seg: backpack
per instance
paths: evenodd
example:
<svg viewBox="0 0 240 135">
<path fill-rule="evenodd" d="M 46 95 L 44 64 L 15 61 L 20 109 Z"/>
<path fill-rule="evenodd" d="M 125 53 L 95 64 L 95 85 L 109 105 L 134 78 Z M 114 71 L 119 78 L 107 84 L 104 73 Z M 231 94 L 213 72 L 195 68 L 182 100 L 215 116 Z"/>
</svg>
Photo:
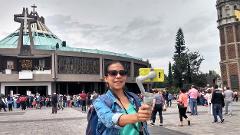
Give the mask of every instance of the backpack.
<svg viewBox="0 0 240 135">
<path fill-rule="evenodd" d="M 95 108 L 92 106 L 91 106 L 88 112 L 87 117 L 88 123 L 86 131 L 86 135 L 97 135 L 100 134 L 96 132 L 96 130 L 98 122 L 98 118 Z M 104 102 L 108 107 L 112 109 L 113 102 L 110 100 L 106 94 L 99 96 L 100 100 L 104 101 Z M 136 105 L 137 111 L 140 106 L 141 106 L 140 99 L 137 95 L 131 92 L 127 92 L 134 100 Z M 104 125 L 100 127 L 102 132 L 106 129 L 106 126 Z"/>
</svg>

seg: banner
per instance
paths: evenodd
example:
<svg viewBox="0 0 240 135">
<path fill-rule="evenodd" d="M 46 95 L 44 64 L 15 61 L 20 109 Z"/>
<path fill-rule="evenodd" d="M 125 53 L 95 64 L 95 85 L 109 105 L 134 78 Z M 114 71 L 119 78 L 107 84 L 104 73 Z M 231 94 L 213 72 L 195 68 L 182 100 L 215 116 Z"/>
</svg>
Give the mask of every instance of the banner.
<svg viewBox="0 0 240 135">
<path fill-rule="evenodd" d="M 146 81 L 143 82 L 164 82 L 164 70 L 159 68 L 154 68 L 155 74 L 156 72 L 156 77 L 155 78 L 150 80 L 151 79 L 147 79 Z M 148 75 L 151 70 L 151 68 L 140 68 L 139 70 L 139 74 L 140 76 L 144 76 Z"/>
</svg>

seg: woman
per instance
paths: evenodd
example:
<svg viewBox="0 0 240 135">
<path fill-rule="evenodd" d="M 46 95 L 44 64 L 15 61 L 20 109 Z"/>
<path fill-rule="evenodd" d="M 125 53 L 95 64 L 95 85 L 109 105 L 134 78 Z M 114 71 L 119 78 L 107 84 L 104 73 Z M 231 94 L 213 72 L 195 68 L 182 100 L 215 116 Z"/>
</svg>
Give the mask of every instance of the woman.
<svg viewBox="0 0 240 135">
<path fill-rule="evenodd" d="M 182 89 L 181 88 L 179 97 L 177 101 L 178 102 L 179 114 L 180 122 L 179 126 L 183 126 L 183 116 L 188 122 L 189 127 L 190 125 L 190 121 L 187 116 L 186 113 L 187 108 L 188 104 L 188 95 L 186 93 L 186 89 Z"/>
<path fill-rule="evenodd" d="M 105 72 L 105 81 L 108 85 L 109 89 L 105 94 L 113 103 L 112 107 L 108 107 L 104 101 L 102 101 L 100 97 L 95 100 L 94 99 L 93 105 L 97 113 L 98 117 L 98 122 L 96 131 L 100 134 L 105 135 L 136 135 L 141 134 L 148 135 L 147 126 L 146 121 L 150 119 L 151 115 L 151 109 L 149 105 L 143 104 L 139 107 L 137 112 L 136 101 L 130 95 L 129 93 L 124 90 L 125 83 L 127 78 L 127 73 L 124 69 L 123 65 L 119 62 L 112 62 L 106 67 Z M 101 126 L 102 127 L 105 126 L 104 130 L 99 131 Z"/>
<path fill-rule="evenodd" d="M 8 94 L 7 100 L 9 112 L 12 111 L 13 107 L 13 97 L 9 95 Z"/>
<path fill-rule="evenodd" d="M 6 105 L 4 99 L 4 97 L 1 97 L 1 94 L 0 97 L 0 113 L 3 107 L 3 109 L 6 113 L 6 108 L 5 110 Z"/>
<path fill-rule="evenodd" d="M 152 115 L 152 119 L 151 117 L 152 122 L 150 123 L 152 126 L 155 125 L 156 115 L 158 111 L 159 114 L 160 122 L 160 126 L 163 126 L 163 119 L 162 114 L 164 103 L 165 103 L 164 98 L 162 94 L 162 91 L 158 90 L 155 90 L 155 94 L 156 93 L 154 96 L 153 103 L 152 109 L 153 107 Z"/>
<path fill-rule="evenodd" d="M 207 99 L 208 109 L 208 114 L 211 114 L 212 116 L 212 106 L 211 102 L 212 96 L 212 91 L 209 87 L 207 90 L 207 92 L 205 96 L 206 101 Z"/>
</svg>

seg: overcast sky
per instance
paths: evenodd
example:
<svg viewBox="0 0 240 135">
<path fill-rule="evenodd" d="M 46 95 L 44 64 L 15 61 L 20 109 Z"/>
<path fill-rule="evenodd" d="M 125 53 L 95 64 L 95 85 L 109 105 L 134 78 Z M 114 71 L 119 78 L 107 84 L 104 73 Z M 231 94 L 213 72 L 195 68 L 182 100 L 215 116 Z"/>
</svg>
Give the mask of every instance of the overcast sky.
<svg viewBox="0 0 240 135">
<path fill-rule="evenodd" d="M 13 15 L 18 14 L 22 12 L 22 7 L 29 7 L 34 3 L 38 6 L 37 11 L 40 15 L 45 17 L 45 21 L 50 30 L 62 40 L 66 40 L 68 45 L 75 47 L 105 50 L 120 53 L 126 53 L 132 56 L 149 60 L 153 67 L 157 67 L 164 68 L 166 74 L 168 71 L 168 63 L 172 61 L 174 49 L 176 31 L 181 27 L 184 33 L 186 45 L 191 51 L 198 51 L 205 59 L 202 64 L 200 70 L 207 73 L 210 69 L 219 72 L 219 35 L 216 22 L 217 18 L 217 14 L 215 5 L 217 0 L 0 0 L 0 40 L 15 30 L 21 25 L 13 20 Z"/>
</svg>

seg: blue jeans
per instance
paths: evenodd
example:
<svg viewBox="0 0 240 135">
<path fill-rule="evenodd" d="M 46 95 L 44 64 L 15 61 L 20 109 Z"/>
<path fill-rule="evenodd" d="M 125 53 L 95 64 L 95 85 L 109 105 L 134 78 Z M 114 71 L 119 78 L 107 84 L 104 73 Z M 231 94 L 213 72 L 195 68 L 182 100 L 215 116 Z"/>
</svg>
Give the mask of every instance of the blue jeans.
<svg viewBox="0 0 240 135">
<path fill-rule="evenodd" d="M 197 115 L 197 99 L 190 98 L 190 103 L 191 115 Z"/>
<path fill-rule="evenodd" d="M 222 113 L 222 105 L 220 104 L 213 104 L 213 110 L 214 122 L 217 122 L 218 121 L 217 116 L 218 115 L 221 121 L 223 120 Z"/>
<path fill-rule="evenodd" d="M 228 113 L 231 115 L 232 115 L 232 101 L 226 100 L 225 101 L 225 114 L 229 114 Z M 231 112 L 228 112 L 228 109 L 231 109 L 229 111 Z"/>
</svg>

